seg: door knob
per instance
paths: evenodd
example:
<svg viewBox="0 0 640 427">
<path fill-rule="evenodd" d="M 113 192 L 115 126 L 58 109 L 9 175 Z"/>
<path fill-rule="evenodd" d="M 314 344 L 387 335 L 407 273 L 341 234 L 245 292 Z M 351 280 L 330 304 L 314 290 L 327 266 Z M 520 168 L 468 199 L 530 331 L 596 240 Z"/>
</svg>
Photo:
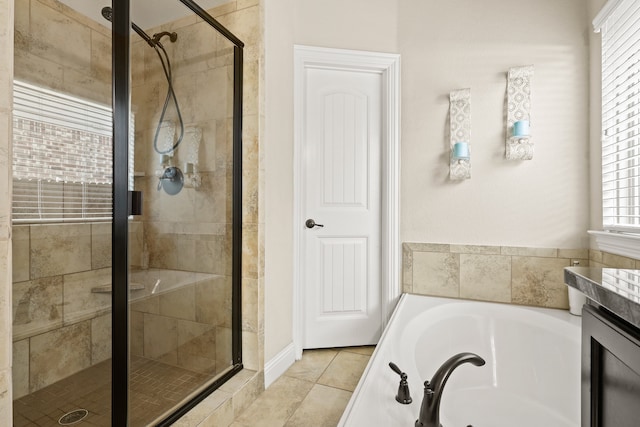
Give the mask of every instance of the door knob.
<svg viewBox="0 0 640 427">
<path fill-rule="evenodd" d="M 305 223 L 306 227 L 312 229 L 310 228 L 319 227 L 323 227 L 325 226 L 321 224 L 317 224 L 313 219 L 307 219 Z"/>
</svg>

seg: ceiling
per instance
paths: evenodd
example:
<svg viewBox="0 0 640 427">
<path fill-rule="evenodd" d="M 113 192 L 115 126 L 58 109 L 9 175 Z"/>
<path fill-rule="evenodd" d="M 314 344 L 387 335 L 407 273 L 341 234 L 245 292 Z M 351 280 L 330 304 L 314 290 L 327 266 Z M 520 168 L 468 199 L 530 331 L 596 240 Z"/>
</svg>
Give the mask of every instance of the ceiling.
<svg viewBox="0 0 640 427">
<path fill-rule="evenodd" d="M 141 29 L 146 29 L 187 16 L 194 13 L 178 0 L 132 0 L 130 4 L 131 10 L 131 18 Z M 107 26 L 111 25 L 101 15 L 102 8 L 106 6 L 111 6 L 111 0 L 58 0 L 61 2 L 90 18 Z M 196 0 L 196 3 L 201 7 L 206 10 L 224 3 L 229 0 Z"/>
</svg>

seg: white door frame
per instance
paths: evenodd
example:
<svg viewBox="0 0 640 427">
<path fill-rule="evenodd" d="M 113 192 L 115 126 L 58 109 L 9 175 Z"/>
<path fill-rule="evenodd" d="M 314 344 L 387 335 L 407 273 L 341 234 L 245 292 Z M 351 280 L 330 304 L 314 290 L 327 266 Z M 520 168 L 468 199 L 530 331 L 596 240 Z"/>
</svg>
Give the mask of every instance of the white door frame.
<svg viewBox="0 0 640 427">
<path fill-rule="evenodd" d="M 303 258 L 301 240 L 305 228 L 302 207 L 304 197 L 302 184 L 304 159 L 301 152 L 303 144 L 303 122 L 305 114 L 305 69 L 311 68 L 366 71 L 381 74 L 383 83 L 382 94 L 382 190 L 381 269 L 381 326 L 385 327 L 400 294 L 399 201 L 399 179 L 400 159 L 399 154 L 400 132 L 399 112 L 400 82 L 400 55 L 394 54 L 294 45 L 294 159 L 293 268 L 293 341 L 297 360 L 301 359 L 304 328 L 304 315 L 302 311 L 304 304 L 303 272 L 300 263 Z"/>
</svg>

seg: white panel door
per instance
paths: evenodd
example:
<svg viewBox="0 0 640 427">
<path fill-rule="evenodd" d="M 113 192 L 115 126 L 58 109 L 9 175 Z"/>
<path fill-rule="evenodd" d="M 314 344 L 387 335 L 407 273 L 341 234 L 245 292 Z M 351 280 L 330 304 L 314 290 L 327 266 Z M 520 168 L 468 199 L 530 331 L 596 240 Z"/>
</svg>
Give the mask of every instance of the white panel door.
<svg viewBox="0 0 640 427">
<path fill-rule="evenodd" d="M 314 348 L 377 344 L 381 331 L 381 164 L 381 104 L 382 74 L 355 70 L 310 67 L 305 70 L 304 118 L 302 147 L 305 167 L 303 173 L 303 210 L 306 221 L 302 235 L 302 262 L 305 302 L 304 348 Z M 310 227 L 309 220 L 313 220 L 318 225 Z"/>
</svg>

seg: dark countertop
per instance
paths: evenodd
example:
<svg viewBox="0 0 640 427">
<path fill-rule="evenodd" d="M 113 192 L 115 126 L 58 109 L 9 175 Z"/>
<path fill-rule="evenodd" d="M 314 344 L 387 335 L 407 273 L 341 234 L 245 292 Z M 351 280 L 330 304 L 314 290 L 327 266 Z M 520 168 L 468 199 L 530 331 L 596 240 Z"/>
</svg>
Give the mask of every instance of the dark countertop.
<svg viewBox="0 0 640 427">
<path fill-rule="evenodd" d="M 564 280 L 567 285 L 577 289 L 592 300 L 633 325 L 640 328 L 640 270 L 608 268 L 576 267 L 565 267 L 564 272 Z"/>
</svg>

